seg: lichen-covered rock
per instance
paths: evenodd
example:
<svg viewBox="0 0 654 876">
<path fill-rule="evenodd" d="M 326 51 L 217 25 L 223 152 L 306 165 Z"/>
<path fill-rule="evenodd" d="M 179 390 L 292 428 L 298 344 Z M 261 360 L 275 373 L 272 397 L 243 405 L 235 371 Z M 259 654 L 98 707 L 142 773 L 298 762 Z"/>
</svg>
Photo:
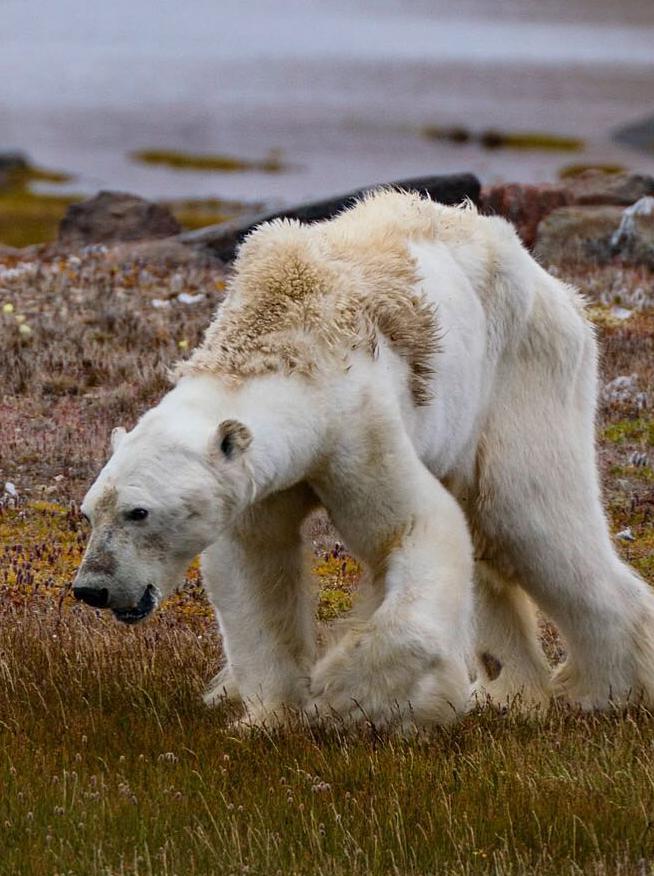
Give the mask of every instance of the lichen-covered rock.
<svg viewBox="0 0 654 876">
<path fill-rule="evenodd" d="M 596 264 L 605 264 L 617 256 L 624 264 L 639 265 L 654 268 L 654 212 L 634 212 L 630 213 L 629 234 L 620 234 L 620 229 L 624 227 L 624 210 L 616 206 L 606 205 L 602 206 L 567 206 L 554 211 L 542 220 L 538 228 L 534 255 L 544 265 L 569 262 Z"/>
<path fill-rule="evenodd" d="M 481 212 L 502 216 L 513 223 L 525 244 L 530 247 L 535 245 L 539 224 L 552 212 L 564 207 L 597 207 L 604 206 L 623 207 L 631 205 L 644 197 L 654 195 L 654 177 L 635 173 L 608 173 L 596 170 L 588 170 L 559 185 L 531 185 L 516 183 L 503 183 L 482 190 L 480 201 Z M 596 222 L 596 216 L 591 221 Z"/>
<path fill-rule="evenodd" d="M 167 207 L 146 200 L 131 194 L 106 191 L 101 191 L 98 195 L 86 201 L 70 206 L 60 224 L 58 239 L 60 244 L 67 246 L 79 246 L 94 243 L 141 240 L 168 237 L 179 233 L 181 229 L 177 221 Z"/>
<path fill-rule="evenodd" d="M 590 206 L 604 205 L 627 206 L 632 204 L 644 197 L 654 195 L 654 177 L 636 173 L 606 173 L 595 170 L 589 170 L 572 178 L 567 182 L 566 187 L 570 204 Z"/>
</svg>

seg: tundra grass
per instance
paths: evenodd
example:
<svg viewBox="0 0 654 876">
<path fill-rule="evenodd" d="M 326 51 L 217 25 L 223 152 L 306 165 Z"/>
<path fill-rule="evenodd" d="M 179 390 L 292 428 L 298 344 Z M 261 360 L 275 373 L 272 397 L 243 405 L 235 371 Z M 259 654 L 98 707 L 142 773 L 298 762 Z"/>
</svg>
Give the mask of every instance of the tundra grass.
<svg viewBox="0 0 654 876">
<path fill-rule="evenodd" d="M 294 874 L 647 873 L 654 856 L 654 719 L 646 714 L 581 717 L 556 707 L 539 719 L 524 720 L 515 710 L 503 715 L 481 708 L 454 727 L 405 740 L 381 737 L 370 727 L 347 737 L 336 728 L 319 732 L 300 728 L 281 734 L 232 731 L 227 709 L 207 710 L 199 699 L 202 686 L 216 669 L 218 649 L 215 631 L 205 623 L 166 612 L 141 627 L 126 629 L 88 609 L 39 599 L 18 607 L 3 601 L 0 632 L 0 787 L 0 874 L 78 874 Z"/>
<path fill-rule="evenodd" d="M 199 874 L 410 874 L 647 874 L 654 863 L 654 717 L 642 711 L 606 716 L 580 716 L 559 706 L 529 721 L 513 708 L 503 714 L 480 708 L 454 727 L 403 740 L 385 737 L 369 726 L 346 736 L 337 726 L 317 731 L 297 726 L 283 734 L 234 731 L 231 708 L 206 709 L 199 696 L 221 662 L 220 642 L 196 564 L 189 571 L 186 586 L 145 623 L 131 629 L 71 599 L 68 589 L 89 532 L 78 511 L 78 503 L 106 454 L 107 433 L 120 421 L 128 425 L 166 389 L 166 368 L 199 338 L 224 290 L 222 272 L 202 264 L 175 268 L 115 263 L 108 254 L 96 252 L 27 262 L 12 256 L 0 264 L 0 484 L 14 482 L 20 498 L 0 501 L 0 874 L 16 876 L 195 876 Z M 651 481 L 651 401 L 603 396 L 599 417 L 599 455 L 612 532 L 630 528 L 635 541 L 618 541 L 621 553 L 654 584 L 654 488 Z M 654 321 L 650 274 L 605 268 L 571 275 L 592 301 L 603 351 L 602 381 L 636 373 L 638 391 L 649 392 L 654 378 Z M 361 570 L 322 520 L 309 531 L 320 621 L 329 623 L 349 608 Z M 604 319 L 615 299 L 638 308 L 628 320 Z M 190 307 L 177 300 L 181 291 L 206 297 Z M 648 455 L 647 464 L 632 464 L 633 452 Z"/>
</svg>

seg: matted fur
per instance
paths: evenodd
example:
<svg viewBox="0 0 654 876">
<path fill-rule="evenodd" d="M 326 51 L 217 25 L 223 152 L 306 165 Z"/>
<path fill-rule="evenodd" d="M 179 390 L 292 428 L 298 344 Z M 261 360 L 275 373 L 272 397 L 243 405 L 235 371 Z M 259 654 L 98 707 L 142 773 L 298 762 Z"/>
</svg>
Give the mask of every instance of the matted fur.
<svg viewBox="0 0 654 876">
<path fill-rule="evenodd" d="M 384 336 L 393 348 L 410 366 L 412 396 L 418 405 L 429 403 L 433 356 L 438 346 L 437 314 L 419 291 L 420 279 L 408 247 L 411 240 L 446 236 L 453 217 L 465 216 L 465 212 L 435 208 L 432 201 L 383 189 L 331 220 L 308 226 L 294 221 L 278 220 L 262 225 L 249 235 L 239 250 L 227 298 L 209 328 L 202 344 L 188 361 L 178 364 L 175 377 L 205 372 L 226 374 L 238 379 L 275 371 L 312 375 L 320 362 L 347 362 L 349 351 L 364 350 L 374 357 L 380 335 Z"/>
</svg>

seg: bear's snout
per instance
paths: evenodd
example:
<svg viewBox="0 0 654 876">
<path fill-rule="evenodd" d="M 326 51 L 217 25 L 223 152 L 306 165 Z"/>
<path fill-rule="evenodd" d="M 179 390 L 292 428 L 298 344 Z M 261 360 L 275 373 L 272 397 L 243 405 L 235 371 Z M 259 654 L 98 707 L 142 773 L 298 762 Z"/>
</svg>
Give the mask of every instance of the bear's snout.
<svg viewBox="0 0 654 876">
<path fill-rule="evenodd" d="M 98 588 L 84 586 L 75 586 L 73 589 L 73 594 L 76 599 L 80 600 L 93 607 L 100 608 L 104 608 L 108 607 L 109 595 L 108 587 Z"/>
</svg>

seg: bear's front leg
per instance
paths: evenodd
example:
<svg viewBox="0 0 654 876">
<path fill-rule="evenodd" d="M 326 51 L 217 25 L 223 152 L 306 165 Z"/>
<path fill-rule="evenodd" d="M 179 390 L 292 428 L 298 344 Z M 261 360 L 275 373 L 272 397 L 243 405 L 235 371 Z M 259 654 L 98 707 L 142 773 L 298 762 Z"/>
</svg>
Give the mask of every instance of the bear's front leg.
<svg viewBox="0 0 654 876">
<path fill-rule="evenodd" d="M 346 721 L 367 720 L 378 726 L 408 727 L 449 723 L 469 707 L 471 692 L 470 672 L 473 632 L 472 574 L 472 549 L 463 513 L 451 495 L 418 463 L 412 477 L 406 472 L 395 496 L 385 496 L 382 502 L 370 501 L 366 513 L 358 507 L 357 496 L 332 512 L 342 533 L 372 567 L 378 606 L 368 619 L 353 626 L 318 662 L 312 674 L 308 715 L 321 717 L 336 713 Z M 386 490 L 393 480 L 376 481 Z"/>
<path fill-rule="evenodd" d="M 202 567 L 205 586 L 214 605 L 223 640 L 226 664 L 210 685 L 204 700 L 212 706 L 224 698 L 242 701 L 244 708 L 243 722 L 248 725 L 278 726 L 303 707 L 308 694 L 309 676 L 315 653 L 313 606 L 307 581 L 305 551 L 299 530 L 301 521 L 315 503 L 315 498 L 304 485 L 270 497 L 249 509 L 242 519 L 202 555 Z"/>
</svg>

